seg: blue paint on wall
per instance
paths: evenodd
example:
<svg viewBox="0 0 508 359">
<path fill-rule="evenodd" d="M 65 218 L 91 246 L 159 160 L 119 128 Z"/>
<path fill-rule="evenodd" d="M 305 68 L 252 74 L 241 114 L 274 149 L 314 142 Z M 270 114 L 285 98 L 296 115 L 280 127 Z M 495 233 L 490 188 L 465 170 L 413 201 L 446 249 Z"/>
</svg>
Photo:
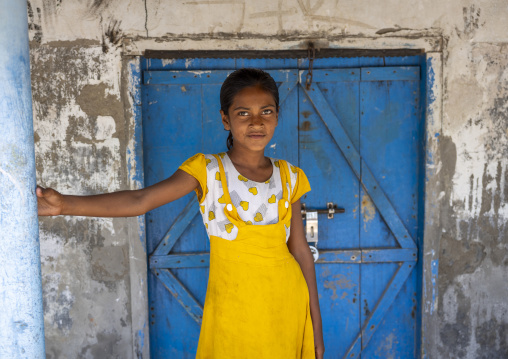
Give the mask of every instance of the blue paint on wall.
<svg viewBox="0 0 508 359">
<path fill-rule="evenodd" d="M 138 337 L 138 342 L 140 351 L 142 351 L 143 347 L 144 347 L 144 343 L 145 335 L 143 330 L 139 330 L 137 335 Z"/>
<path fill-rule="evenodd" d="M 0 309 L 0 358 L 16 359 L 21 358 L 39 359 L 45 356 L 40 258 L 38 232 L 37 202 L 35 194 L 35 162 L 33 132 L 27 17 L 27 0 L 0 0 L 0 79 L 0 126 L 2 133 L 0 140 Z"/>
<path fill-rule="evenodd" d="M 431 261 L 431 274 L 432 294 L 432 299 L 430 309 L 430 314 L 433 314 L 434 310 L 437 306 L 437 289 L 438 269 L 439 265 L 438 264 L 438 259 Z"/>
<path fill-rule="evenodd" d="M 127 148 L 127 155 L 129 156 L 129 160 L 127 163 L 129 176 L 136 186 L 140 188 L 143 186 L 143 174 L 142 167 L 143 169 L 142 156 L 142 134 L 141 105 L 141 98 L 140 85 L 141 77 L 139 60 L 132 60 L 129 64 L 129 73 L 130 71 L 129 79 L 130 81 L 128 90 L 133 103 L 132 111 L 134 119 L 134 148 Z"/>
<path fill-rule="evenodd" d="M 434 84 L 435 80 L 435 73 L 432 66 L 432 60 L 433 59 L 429 58 L 426 61 L 427 75 L 426 82 L 428 91 L 427 92 L 427 102 L 426 100 L 427 105 L 431 105 L 436 99 L 433 89 Z"/>
<path fill-rule="evenodd" d="M 432 58 L 427 58 L 425 67 L 426 71 L 424 73 L 426 77 L 426 82 L 425 103 L 427 112 L 426 117 L 428 119 L 433 119 L 433 109 L 432 105 L 436 98 L 434 91 L 435 74 L 434 70 L 432 66 Z M 433 157 L 433 152 L 429 151 L 427 146 L 426 161 L 428 166 L 434 164 Z M 433 124 L 427 124 L 428 127 L 432 127 Z M 429 181 L 427 177 L 425 177 L 425 181 Z"/>
<path fill-rule="evenodd" d="M 135 188 L 140 189 L 144 187 L 143 160 L 142 124 L 141 101 L 141 91 L 140 86 L 141 82 L 140 59 L 133 59 L 128 63 L 129 77 L 128 93 L 131 97 L 132 105 L 132 111 L 134 127 L 133 140 L 133 147 L 127 147 L 127 168 L 129 177 Z M 143 248 L 146 253 L 145 232 L 145 215 L 137 217 L 139 232 L 138 234 Z"/>
</svg>

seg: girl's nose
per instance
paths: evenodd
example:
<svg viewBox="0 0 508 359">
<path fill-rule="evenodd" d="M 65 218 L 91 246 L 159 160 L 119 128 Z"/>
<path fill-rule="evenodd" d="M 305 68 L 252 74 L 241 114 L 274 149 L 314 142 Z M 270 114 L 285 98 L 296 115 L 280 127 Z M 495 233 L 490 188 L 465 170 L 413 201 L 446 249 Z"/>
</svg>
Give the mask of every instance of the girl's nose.
<svg viewBox="0 0 508 359">
<path fill-rule="evenodd" d="M 251 120 L 251 124 L 255 126 L 261 126 L 263 123 L 262 117 L 259 115 L 254 115 Z"/>
</svg>

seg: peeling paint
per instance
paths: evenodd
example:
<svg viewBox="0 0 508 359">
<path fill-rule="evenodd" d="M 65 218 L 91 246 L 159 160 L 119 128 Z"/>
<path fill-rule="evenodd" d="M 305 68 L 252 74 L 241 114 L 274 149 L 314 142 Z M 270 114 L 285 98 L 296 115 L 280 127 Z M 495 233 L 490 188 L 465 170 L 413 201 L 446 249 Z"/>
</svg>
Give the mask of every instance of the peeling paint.
<svg viewBox="0 0 508 359">
<path fill-rule="evenodd" d="M 376 212 L 376 208 L 369 195 L 368 194 L 364 194 L 362 198 L 361 205 L 361 212 L 363 217 L 364 229 L 365 230 L 367 230 L 367 224 L 375 218 Z"/>
<path fill-rule="evenodd" d="M 175 63 L 175 59 L 161 59 L 162 65 L 164 67 L 165 67 L 174 63 Z"/>
<path fill-rule="evenodd" d="M 326 280 L 322 283 L 324 283 L 324 287 L 328 289 L 332 290 L 331 300 L 335 300 L 339 298 L 337 292 L 338 288 L 343 289 L 350 289 L 356 286 L 356 284 L 351 282 L 351 279 L 350 279 L 342 274 L 339 274 L 332 277 L 336 279 L 331 281 Z M 346 293 L 344 291 L 341 297 L 341 298 L 341 299 L 345 298 L 344 294 Z"/>
</svg>

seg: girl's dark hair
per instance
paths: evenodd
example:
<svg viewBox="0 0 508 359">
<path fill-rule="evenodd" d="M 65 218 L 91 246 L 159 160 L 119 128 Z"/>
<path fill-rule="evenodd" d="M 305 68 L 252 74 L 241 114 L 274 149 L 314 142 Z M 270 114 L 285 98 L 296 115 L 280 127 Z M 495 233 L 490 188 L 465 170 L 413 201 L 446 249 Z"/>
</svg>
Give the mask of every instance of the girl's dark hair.
<svg viewBox="0 0 508 359">
<path fill-rule="evenodd" d="M 227 115 L 229 115 L 229 109 L 232 104 L 234 98 L 242 89 L 249 87 L 258 86 L 265 91 L 271 94 L 275 102 L 276 107 L 276 111 L 278 111 L 279 105 L 279 97 L 278 86 L 272 77 L 266 72 L 262 70 L 253 68 L 243 68 L 235 71 L 228 76 L 222 85 L 220 92 L 220 100 L 221 110 Z M 229 151 L 233 145 L 233 138 L 230 131 L 227 140 L 227 147 Z"/>
</svg>

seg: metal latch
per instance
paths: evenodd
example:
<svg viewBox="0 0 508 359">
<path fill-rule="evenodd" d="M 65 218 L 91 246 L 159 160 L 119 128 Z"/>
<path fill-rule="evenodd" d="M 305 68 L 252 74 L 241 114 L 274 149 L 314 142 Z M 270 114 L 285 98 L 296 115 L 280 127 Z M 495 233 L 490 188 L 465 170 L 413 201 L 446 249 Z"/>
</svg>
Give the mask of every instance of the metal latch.
<svg viewBox="0 0 508 359">
<path fill-rule="evenodd" d="M 308 213 L 312 212 L 316 212 L 318 214 L 327 214 L 327 218 L 329 219 L 333 219 L 334 218 L 334 214 L 345 213 L 345 209 L 341 208 L 338 208 L 337 205 L 332 202 L 327 202 L 327 208 L 325 209 L 307 209 L 305 203 L 302 203 L 301 212 L 303 221 L 304 219 L 305 221 L 308 217 Z"/>
<path fill-rule="evenodd" d="M 327 209 L 312 209 L 308 210 L 303 202 L 301 210 L 302 219 L 306 221 L 305 225 L 306 237 L 308 243 L 314 258 L 315 263 L 319 257 L 319 252 L 317 248 L 318 240 L 318 214 L 327 214 L 327 219 L 333 219 L 335 213 L 344 213 L 345 210 L 336 206 L 333 202 L 327 202 Z"/>
<path fill-rule="evenodd" d="M 318 238 L 318 212 L 316 211 L 311 211 L 306 213 L 306 236 L 307 242 L 314 242 L 317 246 Z"/>
</svg>

